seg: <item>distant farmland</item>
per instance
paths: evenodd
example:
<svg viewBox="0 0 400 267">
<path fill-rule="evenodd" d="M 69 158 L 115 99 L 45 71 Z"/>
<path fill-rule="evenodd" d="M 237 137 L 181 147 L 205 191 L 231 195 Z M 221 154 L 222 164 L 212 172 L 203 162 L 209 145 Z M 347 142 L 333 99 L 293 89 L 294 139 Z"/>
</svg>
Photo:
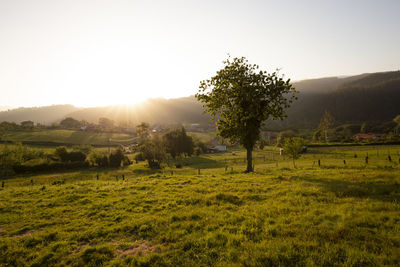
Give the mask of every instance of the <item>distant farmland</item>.
<svg viewBox="0 0 400 267">
<path fill-rule="evenodd" d="M 24 142 L 33 144 L 38 143 L 49 144 L 53 144 L 88 145 L 93 145 L 104 146 L 109 144 L 109 139 L 116 140 L 126 140 L 131 139 L 134 137 L 128 134 L 114 133 L 101 133 L 81 131 L 69 130 L 41 130 L 37 131 L 12 131 L 7 133 L 2 139 L 8 141 L 13 141 Z M 114 144 L 112 141 L 110 145 Z M 120 143 L 125 143 L 123 142 L 117 142 Z"/>
</svg>

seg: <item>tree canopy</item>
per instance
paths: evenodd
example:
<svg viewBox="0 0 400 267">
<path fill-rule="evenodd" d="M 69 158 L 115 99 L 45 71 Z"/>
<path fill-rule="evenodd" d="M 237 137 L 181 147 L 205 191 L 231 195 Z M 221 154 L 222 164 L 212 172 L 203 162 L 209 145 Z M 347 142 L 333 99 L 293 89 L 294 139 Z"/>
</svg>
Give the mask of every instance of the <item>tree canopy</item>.
<svg viewBox="0 0 400 267">
<path fill-rule="evenodd" d="M 328 110 L 325 110 L 324 114 L 322 117 L 319 125 L 318 128 L 319 129 L 324 133 L 325 141 L 326 142 L 328 142 L 328 131 L 330 127 L 334 125 L 335 118 L 334 120 L 334 118 Z"/>
<path fill-rule="evenodd" d="M 245 57 L 237 58 L 229 58 L 223 62 L 225 66 L 214 76 L 209 79 L 200 82 L 200 89 L 196 96 L 197 99 L 203 103 L 203 107 L 206 112 L 210 113 L 214 121 L 217 117 L 217 134 L 233 143 L 238 143 L 247 149 L 247 171 L 253 171 L 252 162 L 252 151 L 256 143 L 260 136 L 260 128 L 267 119 L 284 119 L 286 116 L 285 111 L 296 98 L 296 91 L 290 82 L 290 79 L 284 80 L 284 78 L 279 76 L 278 71 L 271 73 L 259 69 L 258 65 L 248 63 L 248 61 Z"/>
<path fill-rule="evenodd" d="M 305 142 L 303 138 L 296 137 L 293 137 L 285 139 L 284 149 L 284 153 L 288 154 L 292 159 L 293 161 L 293 166 L 296 167 L 295 162 L 296 159 L 300 158 L 301 153 L 304 145 L 305 145 Z"/>
<path fill-rule="evenodd" d="M 189 156 L 193 155 L 194 149 L 194 142 L 192 137 L 187 135 L 184 127 L 180 128 L 182 129 L 177 129 L 170 131 L 165 134 L 164 133 L 163 139 L 165 143 L 166 149 L 167 152 L 174 158 L 183 154 Z"/>
</svg>

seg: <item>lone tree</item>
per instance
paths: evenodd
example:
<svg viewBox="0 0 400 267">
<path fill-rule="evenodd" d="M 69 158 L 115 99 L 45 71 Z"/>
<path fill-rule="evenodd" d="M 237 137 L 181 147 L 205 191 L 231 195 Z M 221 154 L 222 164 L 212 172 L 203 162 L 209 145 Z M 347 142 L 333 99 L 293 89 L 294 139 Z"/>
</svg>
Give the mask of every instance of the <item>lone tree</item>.
<svg viewBox="0 0 400 267">
<path fill-rule="evenodd" d="M 300 158 L 302 150 L 305 144 L 305 142 L 303 138 L 295 137 L 290 137 L 292 138 L 285 139 L 284 149 L 284 153 L 288 154 L 292 159 L 294 168 L 296 168 L 295 161 L 296 159 Z"/>
<path fill-rule="evenodd" d="M 295 95 L 296 91 L 290 82 L 290 79 L 286 80 L 279 76 L 278 72 L 274 72 L 270 74 L 263 70 L 259 70 L 259 66 L 254 64 L 249 64 L 247 59 L 243 57 L 239 58 L 229 58 L 223 62 L 225 66 L 209 79 L 200 82 L 200 89 L 196 97 L 203 105 L 205 112 L 209 112 L 214 121 L 217 115 L 217 134 L 222 137 L 227 139 L 233 143 L 238 143 L 247 149 L 247 172 L 253 171 L 252 160 L 252 152 L 256 143 L 260 137 L 260 128 L 267 119 L 282 119 L 286 118 L 285 111 L 296 98 Z"/>
<path fill-rule="evenodd" d="M 328 131 L 330 127 L 334 125 L 335 118 L 334 120 L 334 118 L 329 111 L 325 110 L 324 114 L 321 119 L 320 123 L 318 127 L 324 134 L 325 138 L 325 142 L 328 142 Z"/>
<path fill-rule="evenodd" d="M 395 133 L 398 134 L 399 134 L 400 124 L 400 115 L 396 116 L 393 120 L 397 125 L 395 129 Z"/>
</svg>

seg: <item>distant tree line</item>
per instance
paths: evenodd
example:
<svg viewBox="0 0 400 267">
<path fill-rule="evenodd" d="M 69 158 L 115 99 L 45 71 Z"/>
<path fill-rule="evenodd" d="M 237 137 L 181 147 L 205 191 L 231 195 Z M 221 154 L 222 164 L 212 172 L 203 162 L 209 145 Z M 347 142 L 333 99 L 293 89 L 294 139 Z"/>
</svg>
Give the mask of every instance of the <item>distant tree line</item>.
<svg viewBox="0 0 400 267">
<path fill-rule="evenodd" d="M 135 157 L 135 161 L 147 161 L 150 168 L 161 168 L 161 164 L 169 157 L 175 159 L 181 157 L 191 157 L 195 152 L 197 156 L 201 153 L 206 153 L 208 149 L 207 145 L 199 140 L 195 141 L 192 137 L 187 135 L 185 128 L 175 129 L 168 131 L 163 134 L 159 133 L 150 133 L 148 124 L 142 123 L 135 128 L 139 138 L 138 147 L 138 152 Z"/>
<path fill-rule="evenodd" d="M 123 151 L 119 148 L 109 154 L 96 152 L 89 146 L 79 146 L 69 149 L 64 146 L 57 147 L 53 153 L 46 153 L 40 150 L 24 146 L 20 143 L 14 143 L 12 144 L 6 144 L 0 147 L 0 174 L 7 176 L 15 173 L 19 173 L 51 171 L 75 169 L 94 167 L 99 167 L 103 168 L 112 167 L 114 168 L 130 164 L 130 160 L 124 155 Z"/>
<path fill-rule="evenodd" d="M 314 86 L 311 82 L 305 85 L 306 81 L 294 84 L 297 89 L 299 89 L 298 100 L 287 110 L 288 118 L 281 122 L 277 121 L 272 121 L 267 123 L 266 127 L 272 130 L 295 129 L 293 128 L 311 129 L 318 126 L 323 115 L 327 109 L 334 118 L 337 124 L 361 124 L 365 122 L 368 124 L 375 124 L 389 121 L 400 113 L 400 86 L 400 71 L 390 72 L 369 74 L 347 79 L 337 79 L 335 78 L 333 82 L 328 79 L 317 79 Z M 341 80 L 348 81 L 343 83 Z"/>
</svg>

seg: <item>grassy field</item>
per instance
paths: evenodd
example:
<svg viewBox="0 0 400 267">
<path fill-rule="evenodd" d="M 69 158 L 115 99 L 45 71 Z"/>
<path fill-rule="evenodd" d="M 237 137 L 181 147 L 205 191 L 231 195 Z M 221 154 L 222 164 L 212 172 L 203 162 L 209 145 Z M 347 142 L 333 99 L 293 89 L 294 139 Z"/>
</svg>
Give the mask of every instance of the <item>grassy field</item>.
<svg viewBox="0 0 400 267">
<path fill-rule="evenodd" d="M 3 135 L 3 140 L 24 142 L 22 141 L 35 142 L 48 142 L 68 144 L 83 145 L 107 145 L 109 144 L 108 140 L 111 138 L 113 140 L 125 140 L 132 139 L 132 136 L 127 134 L 111 133 L 99 133 L 83 131 L 65 130 L 38 130 L 36 131 L 16 131 L 8 132 L 4 137 Z"/>
<path fill-rule="evenodd" d="M 216 133 L 214 132 L 188 132 L 187 134 L 195 139 L 197 139 L 201 141 L 206 143 L 212 140 L 216 137 Z"/>
<path fill-rule="evenodd" d="M 294 169 L 291 160 L 278 154 L 276 149 L 271 147 L 255 153 L 255 173 L 245 175 L 244 151 L 238 149 L 231 153 L 206 155 L 178 160 L 184 167 L 176 170 L 172 161 L 162 171 L 149 171 L 143 162 L 126 168 L 105 171 L 94 169 L 86 171 L 27 175 L 5 180 L 5 187 L 0 189 L 0 265 L 33 266 L 60 265 L 87 266 L 244 266 L 398 266 L 400 261 L 400 172 L 398 146 L 382 147 L 324 148 L 312 149 L 299 160 Z M 364 162 L 368 152 L 369 163 Z M 391 163 L 387 158 L 388 153 L 392 159 Z"/>
</svg>

